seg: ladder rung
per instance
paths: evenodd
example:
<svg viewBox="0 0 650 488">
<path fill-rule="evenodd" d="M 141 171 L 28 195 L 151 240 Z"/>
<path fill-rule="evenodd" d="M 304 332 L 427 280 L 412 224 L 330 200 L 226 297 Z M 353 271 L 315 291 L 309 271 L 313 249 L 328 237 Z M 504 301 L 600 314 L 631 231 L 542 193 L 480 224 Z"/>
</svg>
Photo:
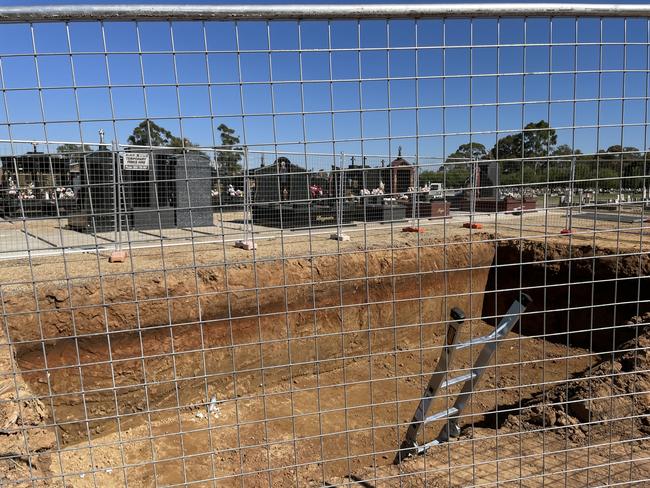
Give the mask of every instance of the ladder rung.
<svg viewBox="0 0 650 488">
<path fill-rule="evenodd" d="M 464 382 L 472 378 L 476 377 L 476 373 L 471 372 L 466 374 L 465 374 L 455 377 L 449 379 L 442 382 L 440 386 L 441 389 L 444 388 L 463 382 Z"/>
<path fill-rule="evenodd" d="M 416 446 L 416 450 L 417 454 L 421 454 L 423 453 L 431 447 L 435 445 L 439 445 L 442 443 L 437 439 L 434 440 L 429 442 L 421 446 Z"/>
<path fill-rule="evenodd" d="M 454 347 L 457 351 L 474 345 L 483 344 L 492 341 L 496 340 L 496 336 L 494 334 L 490 334 L 490 335 L 478 337 L 466 342 L 456 344 Z"/>
<path fill-rule="evenodd" d="M 506 327 L 502 326 L 496 329 L 495 331 L 487 335 L 472 339 L 466 342 L 456 344 L 452 346 L 454 349 L 459 350 L 469 347 L 473 345 L 482 344 L 499 340 L 505 337 L 504 331 L 506 330 Z"/>
<path fill-rule="evenodd" d="M 427 423 L 446 418 L 454 415 L 458 413 L 458 409 L 454 407 L 449 407 L 451 408 L 436 413 L 424 419 L 424 423 Z"/>
<path fill-rule="evenodd" d="M 453 346 L 456 350 L 460 350 L 474 345 L 483 344 L 491 342 L 495 342 L 503 338 L 504 334 L 498 331 L 496 333 L 492 333 L 487 335 L 472 339 L 469 341 L 457 344 Z"/>
</svg>

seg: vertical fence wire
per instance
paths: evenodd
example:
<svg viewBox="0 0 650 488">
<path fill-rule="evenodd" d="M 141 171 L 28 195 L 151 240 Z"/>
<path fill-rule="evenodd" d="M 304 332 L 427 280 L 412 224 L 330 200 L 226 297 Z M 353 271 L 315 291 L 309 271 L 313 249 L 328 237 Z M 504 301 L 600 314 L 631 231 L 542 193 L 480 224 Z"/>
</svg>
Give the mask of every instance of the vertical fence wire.
<svg viewBox="0 0 650 488">
<path fill-rule="evenodd" d="M 179 9 L 176 14 L 81 14 L 47 19 L 29 14 L 0 23 L 0 61 L 0 313 L 0 483 L 4 485 L 127 486 L 294 486 L 517 485 L 614 486 L 649 482 L 650 296 L 647 247 L 648 21 L 644 14 L 605 17 L 593 10 L 555 18 L 543 10 L 511 10 L 510 15 L 422 13 L 416 16 L 308 12 L 279 18 L 272 9 L 257 17 L 235 10 L 229 19 Z M 458 350 L 436 392 L 426 390 L 442 354 L 451 321 L 459 330 Z M 405 437 L 420 401 L 432 408 L 422 413 L 416 443 Z M 503 338 L 498 334 L 511 309 L 519 311 L 515 328 Z M 455 411 L 457 396 L 467 381 L 472 394 Z M 454 306 L 465 314 L 463 321 L 450 314 Z M 482 350 L 496 349 L 483 365 Z"/>
</svg>

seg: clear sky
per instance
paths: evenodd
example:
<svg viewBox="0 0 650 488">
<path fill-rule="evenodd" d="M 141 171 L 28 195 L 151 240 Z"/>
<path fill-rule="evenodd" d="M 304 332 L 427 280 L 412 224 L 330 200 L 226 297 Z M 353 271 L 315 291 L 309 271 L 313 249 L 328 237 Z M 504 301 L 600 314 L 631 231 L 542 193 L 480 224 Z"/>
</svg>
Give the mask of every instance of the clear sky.
<svg viewBox="0 0 650 488">
<path fill-rule="evenodd" d="M 108 138 L 124 143 L 136 124 L 146 117 L 199 145 L 210 146 L 219 142 L 215 128 L 222 123 L 232 127 L 246 144 L 279 150 L 395 156 L 400 145 L 407 156 L 418 152 L 421 158 L 444 158 L 462 143 L 473 142 L 492 147 L 497 139 L 544 118 L 558 131 L 558 142 L 589 153 L 616 144 L 646 148 L 648 73 L 648 20 L 635 19 L 530 19 L 431 20 L 353 21 L 266 22 L 142 22 L 70 23 L 67 30 L 65 24 L 0 25 L 0 48 L 4 94 L 0 102 L 0 139 L 97 142 L 97 130 L 104 129 Z M 74 3 L 37 0 L 38 4 Z"/>
</svg>

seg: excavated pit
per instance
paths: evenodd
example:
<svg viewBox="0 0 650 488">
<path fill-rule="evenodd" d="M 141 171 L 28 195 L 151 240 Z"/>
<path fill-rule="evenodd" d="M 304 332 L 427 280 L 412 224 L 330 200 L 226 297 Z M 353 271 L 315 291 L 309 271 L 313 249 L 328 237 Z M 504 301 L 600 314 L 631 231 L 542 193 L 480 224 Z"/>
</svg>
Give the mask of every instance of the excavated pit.
<svg viewBox="0 0 650 488">
<path fill-rule="evenodd" d="M 494 253 L 493 246 L 458 243 L 450 243 L 444 253 L 440 247 L 361 251 L 343 255 L 291 260 L 281 261 L 230 267 L 159 273 L 104 279 L 102 283 L 85 281 L 61 287 L 45 286 L 37 289 L 38 307 L 31 295 L 4 294 L 8 328 L 22 375 L 38 395 L 51 396 L 54 417 L 60 425 L 64 444 L 87 438 L 86 418 L 92 419 L 91 429 L 104 429 L 116 415 L 134 415 L 147 410 L 183 407 L 206 401 L 206 388 L 220 392 L 220 397 L 243 397 L 259 393 L 259 384 L 270 387 L 287 379 L 340 368 L 344 359 L 366 354 L 392 353 L 399 348 L 433 347 L 451 306 L 462 306 L 470 316 L 480 317 L 482 297 Z"/>
<path fill-rule="evenodd" d="M 539 336 L 553 342 L 586 348 L 595 352 L 612 351 L 620 344 L 635 337 L 638 329 L 628 319 L 650 310 L 650 258 L 647 253 L 615 251 L 591 246 L 521 241 L 498 242 L 486 286 L 483 305 L 483 317 L 493 325 L 522 290 L 533 298 L 533 305 L 528 309 L 523 328 L 517 326 L 514 331 L 529 336 Z"/>
<path fill-rule="evenodd" d="M 388 466 L 393 455 L 386 455 L 400 444 L 403 432 L 394 425 L 409 420 L 425 383 L 439 356 L 449 309 L 461 306 L 468 316 L 465 337 L 487 333 L 523 289 L 534 301 L 513 336 L 519 343 L 505 347 L 497 361 L 508 365 L 485 374 L 486 392 L 475 395 L 483 412 L 499 409 L 493 388 L 504 388 L 498 401 L 507 404 L 535 394 L 540 387 L 515 388 L 519 385 L 568 380 L 566 375 L 581 374 L 591 366 L 590 352 L 609 351 L 638 333 L 630 317 L 648 311 L 650 261 L 646 255 L 614 255 L 610 250 L 563 244 L 488 240 L 478 243 L 455 242 L 389 250 L 361 250 L 341 255 L 272 261 L 249 265 L 169 271 L 37 287 L 36 292 L 4 292 L 4 310 L 18 371 L 31 390 L 42 399 L 49 422 L 55 421 L 59 443 L 64 446 L 100 442 L 119 433 L 120 438 L 162 436 L 155 453 L 133 447 L 134 479 L 180 484 L 194 463 L 197 476 L 239 477 L 243 458 L 254 472 L 298 463 L 306 466 L 271 481 L 279 486 L 295 484 L 296 479 L 337 477 L 366 462 Z M 211 424 L 219 429 L 217 446 L 197 420 L 212 396 L 218 398 L 222 415 Z M 146 463 L 169 457 L 168 467 L 151 472 Z M 522 372 L 521 361 L 539 362 L 542 370 Z M 470 353 L 459 356 L 461 368 L 470 365 Z M 278 459 L 272 462 L 266 443 L 273 443 Z M 220 451 L 218 476 L 214 471 L 214 450 Z M 203 453 L 181 463 L 188 450 Z M 568 354 L 579 358 L 564 363 L 557 360 Z M 205 472 L 207 460 L 211 461 L 213 472 Z M 120 463 L 116 454 L 105 461 Z M 354 455 L 353 467 L 344 460 Z M 250 482 L 260 482 L 259 473 Z"/>
</svg>

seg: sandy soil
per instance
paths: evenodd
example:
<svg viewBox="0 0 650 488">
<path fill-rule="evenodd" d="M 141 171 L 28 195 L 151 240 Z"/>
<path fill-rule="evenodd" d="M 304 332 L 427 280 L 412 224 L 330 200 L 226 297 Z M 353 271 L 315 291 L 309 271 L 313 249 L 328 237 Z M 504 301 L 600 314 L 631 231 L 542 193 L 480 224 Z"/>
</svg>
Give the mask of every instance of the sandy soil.
<svg viewBox="0 0 650 488">
<path fill-rule="evenodd" d="M 250 254 L 214 243 L 133 251 L 125 264 L 107 264 L 105 256 L 83 255 L 7 263 L 0 272 L 3 318 L 0 434 L 7 445 L 0 456 L 0 481 L 43 478 L 42 483 L 66 486 L 132 486 L 171 485 L 214 486 L 210 479 L 219 478 L 219 486 L 315 486 L 366 483 L 361 486 L 399 486 L 538 485 L 556 483 L 572 486 L 621 483 L 650 477 L 647 461 L 648 367 L 647 317 L 629 318 L 648 311 L 650 263 L 640 233 L 625 241 L 619 232 L 592 234 L 515 239 L 523 234 L 514 224 L 505 234 L 474 233 L 447 223 L 424 235 L 372 230 L 364 241 L 334 242 L 324 236 L 269 240 L 260 245 L 252 263 Z M 533 296 L 534 303 L 518 328 L 502 344 L 463 417 L 461 438 L 396 467 L 391 463 L 430 374 L 437 364 L 449 309 L 457 305 L 467 312 L 464 338 L 487 334 L 522 288 Z M 465 372 L 479 351 L 474 347 L 460 353 L 454 367 Z M 441 426 L 435 425 L 424 434 L 430 440 Z M 448 399 L 441 397 L 434 407 L 442 409 Z"/>
<path fill-rule="evenodd" d="M 162 270 L 192 269 L 239 263 L 243 264 L 287 257 L 304 258 L 382 248 L 387 249 L 434 246 L 443 249 L 448 243 L 463 242 L 492 242 L 496 239 L 501 240 L 521 239 L 535 242 L 577 245 L 607 248 L 615 252 L 643 253 L 650 251 L 650 223 L 632 223 L 574 218 L 571 236 L 561 236 L 560 231 L 566 227 L 565 213 L 554 211 L 519 214 L 485 214 L 477 218 L 483 227 L 480 231 L 463 228 L 468 216 L 456 215 L 448 219 L 421 220 L 418 224 L 427 231 L 423 234 L 403 233 L 402 228 L 409 222 L 358 224 L 345 227 L 344 232 L 351 237 L 350 241 L 341 242 L 330 240 L 331 228 L 315 228 L 311 230 L 285 230 L 256 226 L 255 231 L 257 250 L 253 253 L 234 248 L 234 240 L 242 238 L 239 214 L 227 214 L 224 221 L 216 219 L 210 235 L 183 233 L 183 237 L 158 231 L 149 232 L 144 237 L 134 233 L 128 235 L 134 247 L 124 246 L 129 252 L 129 259 L 124 263 L 107 263 L 110 252 L 90 253 L 67 252 L 63 257 L 59 254 L 40 256 L 35 252 L 31 258 L 4 260 L 0 261 L 0 283 L 21 285 L 29 289 L 33 283 L 75 280 L 102 276 L 138 274 Z M 31 222 L 34 227 L 31 232 L 38 234 L 40 227 L 57 226 L 56 221 Z"/>
<path fill-rule="evenodd" d="M 66 445 L 62 455 L 62 467 L 53 466 L 54 472 L 86 474 L 84 484 L 77 475 L 75 486 L 92 485 L 92 470 L 98 480 L 120 484 L 125 480 L 137 486 L 149 486 L 156 479 L 161 486 L 218 477 L 224 486 L 262 486 L 270 480 L 272 486 L 304 485 L 310 480 L 332 480 L 347 473 L 362 473 L 367 466 L 389 467 L 405 430 L 394 427 L 410 420 L 428 378 L 427 372 L 435 367 L 439 351 L 401 348 L 394 352 L 368 354 L 340 362 L 338 368 L 326 371 L 313 364 L 319 371 L 292 372 L 276 381 L 260 374 L 260 382 L 235 401 L 232 391 L 209 388 L 219 398 L 218 413 L 209 413 L 205 403 L 185 406 L 178 411 L 172 406 L 152 414 L 122 419 L 120 432 L 107 433 L 91 427 L 86 440 Z M 463 420 L 464 424 L 485 422 L 482 412 L 491 411 L 498 405 L 515 405 L 542 389 L 542 382 L 566 382 L 572 371 L 583 371 L 589 368 L 593 358 L 583 349 L 546 344 L 541 340 L 513 336 L 497 352 L 497 366 L 489 369 Z M 470 358 L 478 352 L 467 350 L 458 356 L 456 365 L 459 373 L 470 365 Z M 473 322 L 463 335 L 487 333 L 491 328 L 479 322 Z M 134 466 L 121 471 L 114 468 L 122 465 L 122 455 L 127 464 L 149 462 L 158 466 Z M 432 408 L 443 408 L 446 400 L 443 396 Z M 521 350 L 525 350 L 527 368 L 521 364 Z M 435 436 L 434 425 L 426 436 Z M 442 331 L 434 336 L 442 341 Z M 183 462 L 182 455 L 191 456 Z"/>
</svg>

